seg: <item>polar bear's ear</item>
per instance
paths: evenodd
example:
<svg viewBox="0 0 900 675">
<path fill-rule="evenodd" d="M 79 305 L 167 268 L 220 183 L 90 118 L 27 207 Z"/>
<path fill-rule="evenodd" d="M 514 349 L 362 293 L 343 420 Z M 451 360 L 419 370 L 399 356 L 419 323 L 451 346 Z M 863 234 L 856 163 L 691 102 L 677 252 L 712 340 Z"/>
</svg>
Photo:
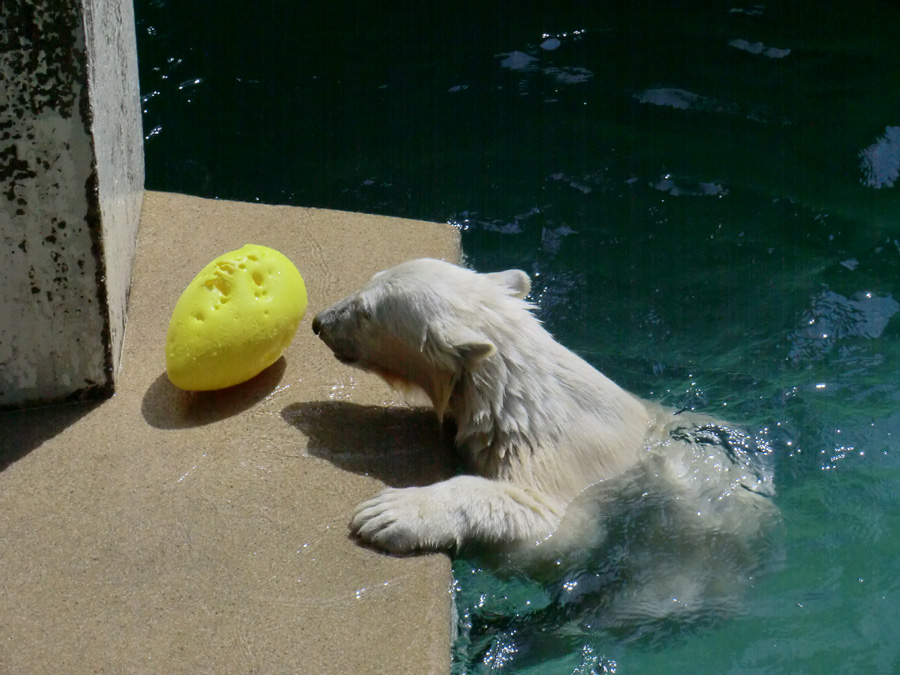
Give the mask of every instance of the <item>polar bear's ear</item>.
<svg viewBox="0 0 900 675">
<path fill-rule="evenodd" d="M 474 365 L 482 360 L 491 356 L 496 353 L 496 348 L 494 344 L 488 341 L 482 342 L 472 342 L 456 345 L 457 351 L 467 364 Z"/>
<path fill-rule="evenodd" d="M 509 295 L 523 300 L 531 290 L 531 281 L 529 277 L 525 272 L 515 269 L 500 272 L 487 274 L 486 276 L 499 285 L 503 287 Z"/>
<path fill-rule="evenodd" d="M 456 330 L 449 336 L 447 341 L 450 348 L 465 364 L 472 366 L 496 353 L 496 347 L 492 342 L 474 331 L 460 328 Z"/>
</svg>

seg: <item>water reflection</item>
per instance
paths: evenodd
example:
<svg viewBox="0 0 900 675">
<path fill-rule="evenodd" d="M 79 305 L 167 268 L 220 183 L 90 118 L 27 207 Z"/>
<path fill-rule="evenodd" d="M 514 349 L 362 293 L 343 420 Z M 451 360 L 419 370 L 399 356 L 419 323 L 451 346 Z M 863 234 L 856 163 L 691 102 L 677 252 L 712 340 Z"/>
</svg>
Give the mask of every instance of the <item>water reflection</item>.
<svg viewBox="0 0 900 675">
<path fill-rule="evenodd" d="M 498 58 L 501 58 L 500 66 L 512 70 L 529 72 L 538 70 L 538 59 L 520 51 L 513 51 L 513 52 L 498 54 Z"/>
<path fill-rule="evenodd" d="M 708 182 L 676 182 L 668 173 L 657 182 L 650 185 L 657 190 L 667 193 L 672 196 L 716 196 L 721 197 L 728 194 L 729 190 L 720 184 Z"/>
<path fill-rule="evenodd" d="M 781 49 L 767 46 L 760 42 L 752 43 L 743 39 L 729 40 L 728 45 L 734 48 L 756 55 L 761 55 L 769 58 L 778 59 L 788 56 L 791 52 L 790 48 Z"/>
<path fill-rule="evenodd" d="M 564 46 L 564 41 L 577 40 L 585 33 L 581 30 L 554 35 L 544 34 L 542 42 L 537 45 L 529 45 L 523 50 L 517 50 L 495 54 L 500 60 L 499 66 L 525 75 L 540 74 L 558 84 L 571 85 L 588 83 L 594 76 L 593 71 L 580 65 L 559 64 L 551 60 L 550 52 L 555 52 Z M 528 95 L 528 80 L 522 80 L 519 84 L 519 90 L 522 96 Z M 556 98 L 546 98 L 546 102 L 556 102 Z"/>
<path fill-rule="evenodd" d="M 794 364 L 819 360 L 834 349 L 839 340 L 858 337 L 872 339 L 880 337 L 891 319 L 900 309 L 900 303 L 890 296 L 879 296 L 869 292 L 858 292 L 849 298 L 830 290 L 826 289 L 812 297 L 810 309 L 805 313 L 803 318 L 806 325 L 791 336 L 792 345 L 787 358 Z"/>
<path fill-rule="evenodd" d="M 874 143 L 860 152 L 861 166 L 864 176 L 862 180 L 864 185 L 878 189 L 886 187 L 893 187 L 900 174 L 900 126 L 886 127 L 884 135 Z"/>
<path fill-rule="evenodd" d="M 704 96 L 680 88 L 649 88 L 634 95 L 639 102 L 682 110 L 692 109 L 706 111 L 733 113 L 739 112 L 736 104 Z"/>
<path fill-rule="evenodd" d="M 533 279 L 532 295 L 534 302 L 540 307 L 539 315 L 542 321 L 552 324 L 567 321 L 579 321 L 584 319 L 584 307 L 579 303 L 573 302 L 573 298 L 578 298 L 583 292 L 587 282 L 584 274 L 567 271 L 558 271 L 541 276 L 540 270 L 546 266 L 536 264 Z"/>
</svg>

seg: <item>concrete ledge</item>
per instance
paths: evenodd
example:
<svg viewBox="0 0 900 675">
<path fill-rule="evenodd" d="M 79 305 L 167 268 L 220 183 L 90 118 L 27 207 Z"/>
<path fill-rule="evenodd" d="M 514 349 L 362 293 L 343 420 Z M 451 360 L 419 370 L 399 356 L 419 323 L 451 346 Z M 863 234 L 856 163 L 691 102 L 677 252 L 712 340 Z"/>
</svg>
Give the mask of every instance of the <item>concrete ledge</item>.
<svg viewBox="0 0 900 675">
<path fill-rule="evenodd" d="M 459 259 L 458 233 L 450 226 L 318 210 L 240 204 L 147 192 L 144 205 L 121 372 L 116 395 L 108 401 L 0 414 L 0 570 L 0 668 L 3 672 L 130 673 L 445 673 L 449 670 L 450 629 L 449 560 L 442 554 L 398 559 L 364 549 L 348 538 L 346 524 L 353 505 L 387 483 L 403 485 L 431 482 L 451 474 L 450 453 L 432 413 L 404 408 L 381 381 L 341 366 L 310 332 L 311 317 L 321 308 L 355 288 L 377 270 L 417 255 Z M 219 392 L 191 394 L 174 389 L 165 377 L 163 346 L 169 315 L 177 297 L 197 271 L 213 257 L 249 242 L 273 246 L 293 260 L 305 278 L 310 296 L 309 312 L 286 356 L 252 382 Z"/>
</svg>

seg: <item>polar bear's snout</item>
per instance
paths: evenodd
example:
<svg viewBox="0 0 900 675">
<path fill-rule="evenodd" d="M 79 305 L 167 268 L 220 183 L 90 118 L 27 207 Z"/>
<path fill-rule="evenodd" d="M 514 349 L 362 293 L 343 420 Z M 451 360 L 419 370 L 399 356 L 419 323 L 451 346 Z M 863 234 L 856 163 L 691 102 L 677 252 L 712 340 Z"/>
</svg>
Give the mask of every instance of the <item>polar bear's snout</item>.
<svg viewBox="0 0 900 675">
<path fill-rule="evenodd" d="M 317 314 L 312 323 L 312 330 L 332 351 L 338 360 L 347 364 L 353 364 L 358 360 L 357 347 L 353 338 L 354 334 L 352 316 L 344 303 L 338 303 Z"/>
</svg>

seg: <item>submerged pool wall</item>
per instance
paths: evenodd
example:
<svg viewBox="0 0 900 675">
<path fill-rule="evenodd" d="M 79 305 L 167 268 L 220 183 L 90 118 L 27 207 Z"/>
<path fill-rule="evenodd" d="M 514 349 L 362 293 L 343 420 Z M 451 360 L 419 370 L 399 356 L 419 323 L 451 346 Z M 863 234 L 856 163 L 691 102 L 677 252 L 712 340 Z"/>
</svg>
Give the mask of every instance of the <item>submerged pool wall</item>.
<svg viewBox="0 0 900 675">
<path fill-rule="evenodd" d="M 5 0 L 0 5 L 0 21 L 6 41 L 0 53 L 0 225 L 0 286 L 0 409 L 103 396 L 112 392 L 119 367 L 143 189 L 144 169 L 134 17 L 131 0 Z"/>
</svg>

